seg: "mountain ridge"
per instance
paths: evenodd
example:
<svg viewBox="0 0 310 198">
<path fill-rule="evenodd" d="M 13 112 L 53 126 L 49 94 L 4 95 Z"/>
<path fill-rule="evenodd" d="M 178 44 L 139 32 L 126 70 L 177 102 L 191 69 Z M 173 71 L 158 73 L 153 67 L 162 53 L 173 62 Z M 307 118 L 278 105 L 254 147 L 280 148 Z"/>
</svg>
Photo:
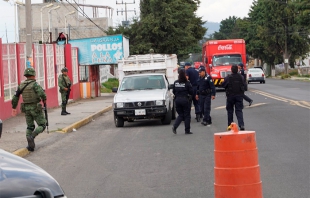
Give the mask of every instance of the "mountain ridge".
<svg viewBox="0 0 310 198">
<path fill-rule="evenodd" d="M 216 22 L 206 22 L 203 26 L 208 29 L 205 35 L 205 37 L 208 37 L 216 31 L 218 32 L 220 28 L 220 23 Z"/>
</svg>

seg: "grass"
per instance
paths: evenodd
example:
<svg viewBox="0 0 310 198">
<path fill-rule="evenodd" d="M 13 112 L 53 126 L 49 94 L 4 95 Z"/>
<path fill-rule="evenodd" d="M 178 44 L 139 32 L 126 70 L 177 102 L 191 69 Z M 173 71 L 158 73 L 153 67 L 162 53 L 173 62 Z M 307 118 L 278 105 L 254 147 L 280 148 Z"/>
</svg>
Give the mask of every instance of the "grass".
<svg viewBox="0 0 310 198">
<path fill-rule="evenodd" d="M 291 78 L 291 75 L 289 74 L 281 74 L 281 79 Z"/>
<path fill-rule="evenodd" d="M 279 75 L 281 79 L 284 79 L 294 77 L 299 77 L 310 78 L 310 75 L 308 74 L 302 75 L 298 74 L 298 70 L 297 69 L 293 69 L 295 70 L 292 70 L 287 74 L 282 73 Z"/>
<path fill-rule="evenodd" d="M 114 78 L 109 78 L 108 81 L 107 81 L 103 83 L 102 84 L 101 89 L 101 93 L 112 93 L 112 88 L 114 87 L 118 87 L 119 85 L 119 83 L 118 79 Z"/>
<path fill-rule="evenodd" d="M 310 78 L 310 75 L 308 74 L 304 75 L 296 75 L 299 77 L 303 77 Z"/>
</svg>

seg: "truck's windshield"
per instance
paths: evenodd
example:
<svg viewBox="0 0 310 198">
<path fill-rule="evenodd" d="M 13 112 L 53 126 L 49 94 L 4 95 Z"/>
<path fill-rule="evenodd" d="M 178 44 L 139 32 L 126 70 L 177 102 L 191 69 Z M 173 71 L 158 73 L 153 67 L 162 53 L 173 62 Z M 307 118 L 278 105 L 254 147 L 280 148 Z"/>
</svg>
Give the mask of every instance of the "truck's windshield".
<svg viewBox="0 0 310 198">
<path fill-rule="evenodd" d="M 241 55 L 237 54 L 229 54 L 225 55 L 217 55 L 213 56 L 212 62 L 213 64 L 213 66 L 218 66 L 229 65 L 242 63 L 242 60 Z"/>
<path fill-rule="evenodd" d="M 142 76 L 128 76 L 123 79 L 120 86 L 120 91 L 126 91 L 139 90 L 158 89 L 165 89 L 166 87 L 165 81 L 162 75 L 147 75 L 149 76 L 144 75 Z"/>
</svg>

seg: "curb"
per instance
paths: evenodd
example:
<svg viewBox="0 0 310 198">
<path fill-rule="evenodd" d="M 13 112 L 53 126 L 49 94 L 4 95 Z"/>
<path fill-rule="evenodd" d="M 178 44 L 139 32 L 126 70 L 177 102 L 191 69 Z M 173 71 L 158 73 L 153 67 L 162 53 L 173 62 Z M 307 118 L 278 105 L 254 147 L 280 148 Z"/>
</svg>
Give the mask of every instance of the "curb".
<svg viewBox="0 0 310 198">
<path fill-rule="evenodd" d="M 95 118 L 96 118 L 109 111 L 112 109 L 112 104 L 104 109 L 89 116 L 79 121 L 74 123 L 69 126 L 64 128 L 60 131 L 57 132 L 66 133 L 73 131 L 73 129 L 76 129 L 81 127 L 87 124 L 93 120 Z M 27 148 L 20 148 L 12 153 L 20 157 L 24 157 L 30 153 Z"/>
<path fill-rule="evenodd" d="M 31 152 L 27 150 L 29 149 L 25 148 L 20 148 L 22 149 L 19 149 L 13 152 L 13 154 L 14 154 L 20 157 L 23 157 L 29 154 Z"/>
<path fill-rule="evenodd" d="M 104 109 L 89 116 L 79 121 L 74 123 L 67 127 L 64 128 L 59 132 L 66 133 L 73 131 L 73 129 L 75 129 L 80 128 L 80 127 L 85 125 L 92 121 L 93 119 L 98 117 L 104 113 L 112 109 L 112 105 Z"/>
</svg>

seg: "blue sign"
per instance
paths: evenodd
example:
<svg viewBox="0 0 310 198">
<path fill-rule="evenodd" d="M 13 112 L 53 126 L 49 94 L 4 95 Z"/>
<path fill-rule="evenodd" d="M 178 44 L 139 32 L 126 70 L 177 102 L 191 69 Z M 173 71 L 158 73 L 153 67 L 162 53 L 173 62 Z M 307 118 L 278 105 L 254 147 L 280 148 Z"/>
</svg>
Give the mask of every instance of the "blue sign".
<svg viewBox="0 0 310 198">
<path fill-rule="evenodd" d="M 71 47 L 77 47 L 78 49 L 79 64 L 82 65 L 92 65 L 113 64 L 117 64 L 117 61 L 123 58 L 124 54 L 123 43 L 123 36 L 121 35 L 112 35 L 110 36 L 98 37 L 94 38 L 90 38 L 71 40 L 69 42 L 71 45 Z"/>
</svg>

